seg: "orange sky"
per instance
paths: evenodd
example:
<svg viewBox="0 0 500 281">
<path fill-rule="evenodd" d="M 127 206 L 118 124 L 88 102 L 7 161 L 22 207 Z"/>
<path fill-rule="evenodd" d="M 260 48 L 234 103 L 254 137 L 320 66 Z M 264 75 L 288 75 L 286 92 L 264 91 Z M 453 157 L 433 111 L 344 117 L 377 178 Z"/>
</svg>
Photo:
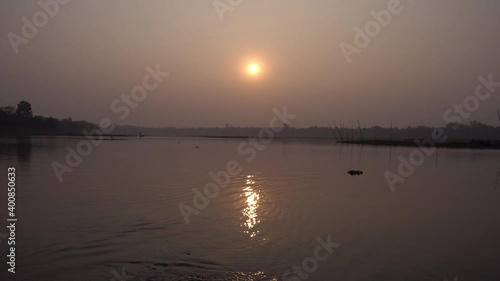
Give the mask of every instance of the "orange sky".
<svg viewBox="0 0 500 281">
<path fill-rule="evenodd" d="M 493 74 L 500 82 L 500 52 L 498 35 L 500 2 L 493 0 L 400 1 L 404 8 L 365 48 L 348 63 L 339 46 L 343 41 L 353 45 L 356 27 L 363 27 L 374 18 L 369 11 L 386 9 L 389 1 L 373 0 L 347 1 L 343 0 L 317 1 L 278 0 L 272 1 L 246 1 L 224 13 L 222 21 L 211 1 L 138 1 L 126 0 L 96 1 L 74 1 L 60 7 L 60 11 L 26 44 L 20 46 L 16 55 L 7 36 L 10 31 L 21 35 L 22 17 L 30 18 L 41 8 L 36 1 L 1 1 L 0 6 L 2 67 L 0 71 L 1 94 L 0 106 L 15 104 L 22 99 L 30 101 L 36 114 L 61 118 L 68 117 L 96 122 L 105 117 L 117 117 L 110 109 L 111 102 L 141 83 L 146 72 L 145 67 L 158 65 L 171 74 L 124 120 L 112 119 L 118 123 L 151 126 L 223 126 L 227 123 L 236 126 L 263 126 L 268 123 L 273 108 L 287 106 L 290 112 L 298 113 L 294 126 L 325 125 L 329 119 L 343 120 L 344 124 L 354 124 L 358 118 L 366 125 L 387 125 L 392 118 L 396 126 L 443 124 L 442 112 L 474 93 L 478 76 Z M 498 96 L 493 96 L 470 118 L 490 123 L 497 122 Z M 259 63 L 260 74 L 250 78 L 245 71 L 251 62 Z"/>
</svg>

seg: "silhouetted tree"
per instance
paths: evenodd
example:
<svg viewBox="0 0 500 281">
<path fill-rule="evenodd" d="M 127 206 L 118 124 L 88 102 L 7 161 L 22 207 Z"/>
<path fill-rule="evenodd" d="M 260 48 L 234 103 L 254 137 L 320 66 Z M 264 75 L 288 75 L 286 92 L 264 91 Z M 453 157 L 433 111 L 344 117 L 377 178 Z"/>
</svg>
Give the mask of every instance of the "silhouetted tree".
<svg viewBox="0 0 500 281">
<path fill-rule="evenodd" d="M 5 106 L 7 107 L 2 107 L 1 106 L 0 111 L 3 113 L 7 115 L 14 115 L 16 113 L 16 109 L 12 106 Z"/>
<path fill-rule="evenodd" d="M 16 115 L 22 118 L 30 119 L 33 118 L 33 114 L 31 105 L 30 103 L 25 101 L 21 101 L 17 106 Z"/>
</svg>

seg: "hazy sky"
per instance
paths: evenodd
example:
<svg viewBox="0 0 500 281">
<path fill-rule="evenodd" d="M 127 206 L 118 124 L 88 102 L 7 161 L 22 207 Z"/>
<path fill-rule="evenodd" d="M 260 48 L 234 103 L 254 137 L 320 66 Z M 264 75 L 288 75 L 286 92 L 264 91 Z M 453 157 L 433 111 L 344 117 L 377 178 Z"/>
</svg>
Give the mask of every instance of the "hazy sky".
<svg viewBox="0 0 500 281">
<path fill-rule="evenodd" d="M 351 64 L 347 62 L 339 46 L 343 42 L 354 45 L 355 27 L 364 28 L 373 18 L 369 11 L 386 9 L 389 0 L 261 0 L 243 0 L 241 4 L 224 13 L 221 21 L 211 0 L 191 1 L 74 0 L 60 7 L 59 12 L 15 53 L 7 35 L 10 31 L 22 36 L 23 16 L 32 21 L 34 14 L 41 9 L 37 1 L 0 1 L 1 58 L 0 81 L 1 85 L 0 106 L 14 104 L 23 99 L 32 103 L 35 114 L 96 122 L 105 117 L 110 117 L 118 123 L 151 126 L 182 126 L 267 125 L 273 108 L 287 106 L 289 112 L 298 114 L 292 126 L 325 126 L 327 121 L 334 119 L 350 125 L 360 119 L 364 126 L 377 124 L 387 126 L 392 118 L 396 126 L 419 125 L 443 125 L 443 112 L 474 92 L 478 83 L 477 76 L 491 74 L 500 82 L 500 1 L 496 0 L 400 0 L 403 11 L 391 20 L 359 55 L 353 55 Z M 146 65 L 157 66 L 171 74 L 123 121 L 109 108 L 113 101 L 142 83 Z M 500 87 L 495 95 L 481 103 L 479 109 L 469 118 L 498 125 L 496 110 L 500 109 Z M 257 77 L 249 77 L 243 70 L 252 59 L 260 64 L 262 71 Z"/>
</svg>

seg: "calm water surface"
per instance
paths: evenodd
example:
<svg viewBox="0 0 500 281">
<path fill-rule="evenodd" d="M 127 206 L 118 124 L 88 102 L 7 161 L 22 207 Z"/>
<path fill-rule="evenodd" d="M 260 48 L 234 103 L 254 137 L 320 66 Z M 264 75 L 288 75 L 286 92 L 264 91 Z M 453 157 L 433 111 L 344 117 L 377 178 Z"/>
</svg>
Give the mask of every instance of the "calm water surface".
<svg viewBox="0 0 500 281">
<path fill-rule="evenodd" d="M 394 194 L 389 188 L 383 175 L 386 170 L 397 171 L 398 155 L 407 156 L 414 148 L 398 148 L 336 145 L 328 141 L 293 141 L 276 140 L 257 153 L 253 161 L 247 162 L 248 155 L 238 154 L 238 145 L 245 140 L 145 138 L 103 142 L 71 173 L 65 174 L 61 184 L 50 167 L 53 161 L 65 162 L 66 146 L 75 147 L 80 140 L 64 138 L 0 139 L 0 167 L 3 172 L 0 199 L 6 209 L 6 171 L 11 165 L 17 168 L 17 280 L 46 281 L 71 280 L 299 280 L 296 275 L 282 279 L 283 273 L 313 256 L 318 243 L 317 238 L 328 238 L 341 245 L 309 275 L 307 280 L 454 280 L 500 280 L 500 192 L 499 186 L 500 152 L 484 150 L 442 150 L 427 159 L 405 183 L 398 185 Z M 186 224 L 178 208 L 181 203 L 193 206 L 194 188 L 201 189 L 213 180 L 208 173 L 222 171 L 230 160 L 236 160 L 243 170 L 197 215 L 190 216 L 191 224 Z M 351 169 L 364 170 L 364 176 L 351 177 L 346 172 Z M 7 246 L 5 239 L 0 246 L 5 263 Z M 5 208 L 0 218 L 5 223 L 7 212 Z M 4 265 L 0 277 L 8 276 Z"/>
</svg>

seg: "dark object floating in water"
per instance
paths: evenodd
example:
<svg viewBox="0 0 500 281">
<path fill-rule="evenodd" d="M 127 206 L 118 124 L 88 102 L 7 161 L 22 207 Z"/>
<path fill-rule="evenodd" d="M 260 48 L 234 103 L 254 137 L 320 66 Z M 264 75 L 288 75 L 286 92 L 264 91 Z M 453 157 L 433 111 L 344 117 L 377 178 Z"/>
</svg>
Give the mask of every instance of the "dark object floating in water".
<svg viewBox="0 0 500 281">
<path fill-rule="evenodd" d="M 200 147 L 197 146 L 194 148 L 198 149 Z"/>
<path fill-rule="evenodd" d="M 363 171 L 355 170 L 349 170 L 347 173 L 352 176 L 358 176 L 363 175 Z"/>
</svg>

